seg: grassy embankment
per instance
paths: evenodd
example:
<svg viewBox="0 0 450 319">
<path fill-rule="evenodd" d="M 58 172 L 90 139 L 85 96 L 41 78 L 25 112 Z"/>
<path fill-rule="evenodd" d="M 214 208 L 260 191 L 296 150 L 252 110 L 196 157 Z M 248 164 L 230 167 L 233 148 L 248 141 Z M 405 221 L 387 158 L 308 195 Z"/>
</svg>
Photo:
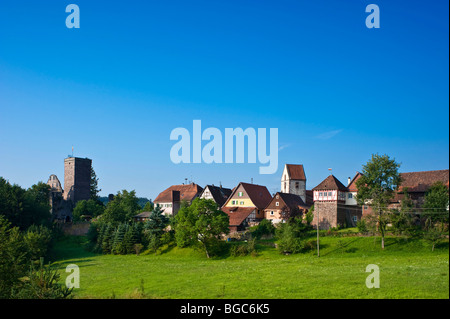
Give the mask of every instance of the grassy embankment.
<svg viewBox="0 0 450 319">
<path fill-rule="evenodd" d="M 449 298 L 449 257 L 448 240 L 440 245 L 432 252 L 428 243 L 419 239 L 387 238 L 385 251 L 381 251 L 379 239 L 371 237 L 321 237 L 321 258 L 317 257 L 315 251 L 286 256 L 279 253 L 273 246 L 273 240 L 259 241 L 257 247 L 259 256 L 234 257 L 226 256 L 221 258 L 207 259 L 203 253 L 188 248 L 182 249 L 176 247 L 166 248 L 162 253 L 143 255 L 103 255 L 91 253 L 83 248 L 87 240 L 83 237 L 67 237 L 55 245 L 54 252 L 55 264 L 61 267 L 61 279 L 65 281 L 66 275 L 64 267 L 72 262 L 80 267 L 80 288 L 74 290 L 75 298 L 186 298 L 194 299 L 215 298 L 272 299 L 301 298 Z M 368 264 L 377 264 L 380 270 L 380 289 L 368 289 L 364 283 L 368 275 L 365 271 Z"/>
</svg>

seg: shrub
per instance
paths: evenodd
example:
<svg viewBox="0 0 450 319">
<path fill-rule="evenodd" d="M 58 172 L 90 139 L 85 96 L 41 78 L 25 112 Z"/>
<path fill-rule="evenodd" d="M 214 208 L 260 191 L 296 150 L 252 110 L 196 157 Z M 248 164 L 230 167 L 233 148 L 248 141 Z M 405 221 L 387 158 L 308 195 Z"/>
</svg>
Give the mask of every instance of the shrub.
<svg viewBox="0 0 450 319">
<path fill-rule="evenodd" d="M 243 244 L 241 244 L 233 245 L 230 250 L 230 255 L 234 257 L 242 256 L 246 256 L 250 254 L 253 256 L 257 256 L 256 245 L 256 239 L 252 239 Z"/>
<path fill-rule="evenodd" d="M 301 235 L 298 229 L 295 224 L 286 223 L 281 225 L 277 230 L 278 245 L 277 246 L 280 253 L 289 254 L 295 253 L 299 253 L 302 249 Z"/>
<path fill-rule="evenodd" d="M 38 260 L 42 257 L 46 256 L 51 243 L 52 237 L 51 230 L 44 226 L 39 226 L 31 225 L 23 236 L 24 243 L 28 250 L 29 257 L 33 260 Z"/>
<path fill-rule="evenodd" d="M 357 224 L 358 231 L 361 233 L 366 233 L 368 232 L 368 228 L 365 220 L 363 219 L 362 219 L 358 221 Z"/>
<path fill-rule="evenodd" d="M 142 244 L 138 243 L 139 244 L 135 244 L 134 247 L 134 248 L 136 255 L 139 255 L 142 250 L 145 247 Z"/>
<path fill-rule="evenodd" d="M 73 288 L 68 288 L 63 284 L 59 283 L 60 279 L 60 275 L 57 270 L 49 266 L 43 266 L 43 258 L 41 258 L 40 265 L 36 270 L 32 263 L 27 277 L 22 278 L 22 284 L 13 290 L 12 298 L 17 299 L 63 299 L 70 298 Z"/>
<path fill-rule="evenodd" d="M 263 236 L 267 236 L 274 235 L 275 233 L 275 228 L 271 221 L 267 219 L 263 219 L 258 225 L 251 228 L 251 233 L 252 237 L 259 239 Z"/>
</svg>

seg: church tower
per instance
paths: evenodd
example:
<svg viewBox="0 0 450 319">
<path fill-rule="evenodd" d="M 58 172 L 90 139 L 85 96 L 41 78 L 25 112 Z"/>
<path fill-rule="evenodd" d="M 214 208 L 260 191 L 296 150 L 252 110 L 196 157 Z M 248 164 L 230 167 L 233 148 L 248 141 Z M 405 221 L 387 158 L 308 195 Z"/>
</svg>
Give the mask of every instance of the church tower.
<svg viewBox="0 0 450 319">
<path fill-rule="evenodd" d="M 284 168 L 281 180 L 281 193 L 287 193 L 294 194 L 300 196 L 302 200 L 306 203 L 306 177 L 303 165 L 286 164 Z"/>
</svg>

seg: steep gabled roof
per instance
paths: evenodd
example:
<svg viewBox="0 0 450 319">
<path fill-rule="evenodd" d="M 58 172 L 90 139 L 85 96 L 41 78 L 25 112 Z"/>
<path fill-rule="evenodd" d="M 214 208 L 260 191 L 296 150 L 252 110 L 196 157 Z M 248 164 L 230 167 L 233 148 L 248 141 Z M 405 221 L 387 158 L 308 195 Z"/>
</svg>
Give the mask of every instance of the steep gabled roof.
<svg viewBox="0 0 450 319">
<path fill-rule="evenodd" d="M 350 192 L 357 192 L 357 189 L 356 182 L 362 175 L 362 173 L 358 172 L 357 172 L 353 178 L 350 183 L 347 187 L 348 188 Z"/>
<path fill-rule="evenodd" d="M 226 213 L 229 217 L 229 226 L 238 226 L 256 209 L 252 207 L 222 207 L 222 211 Z"/>
<path fill-rule="evenodd" d="M 286 164 L 287 172 L 290 178 L 290 179 L 297 180 L 305 180 L 306 182 L 306 176 L 305 174 L 303 165 L 297 164 Z"/>
<path fill-rule="evenodd" d="M 231 195 L 232 191 L 231 189 L 218 186 L 210 185 L 206 185 L 202 192 L 202 193 L 208 188 L 214 200 L 218 205 L 220 207 L 226 202 L 227 198 Z"/>
<path fill-rule="evenodd" d="M 174 185 L 161 192 L 154 201 L 156 203 L 162 203 L 171 202 L 173 198 L 172 197 L 173 191 L 178 191 L 180 194 L 180 200 L 192 201 L 198 194 L 200 194 L 203 189 L 203 188 L 196 184 L 192 183 L 191 184 L 181 185 Z"/>
<path fill-rule="evenodd" d="M 348 188 L 341 183 L 334 175 L 329 175 L 326 179 L 321 182 L 320 184 L 313 188 L 313 192 L 315 190 L 338 190 L 346 192 L 348 191 Z"/>
<path fill-rule="evenodd" d="M 264 209 L 268 204 L 271 201 L 272 197 L 270 193 L 266 187 L 261 185 L 245 183 L 241 182 L 240 185 L 242 185 L 247 193 L 250 199 L 253 203 L 258 209 Z M 236 187 L 235 191 L 239 188 L 237 187 Z"/>
<path fill-rule="evenodd" d="M 307 206 L 299 195 L 288 193 L 277 192 L 274 197 L 276 200 L 276 196 L 279 195 L 279 196 L 289 208 L 301 207 L 302 208 L 308 208 L 311 206 Z"/>
</svg>

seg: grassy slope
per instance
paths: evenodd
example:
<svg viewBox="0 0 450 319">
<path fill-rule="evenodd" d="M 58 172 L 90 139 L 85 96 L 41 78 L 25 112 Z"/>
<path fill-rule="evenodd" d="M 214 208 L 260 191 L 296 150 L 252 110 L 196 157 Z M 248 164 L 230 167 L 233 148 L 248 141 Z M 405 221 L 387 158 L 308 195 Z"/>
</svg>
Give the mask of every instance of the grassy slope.
<svg viewBox="0 0 450 319">
<path fill-rule="evenodd" d="M 71 237 L 64 240 L 56 245 L 54 253 L 57 258 L 57 264 L 63 267 L 72 262 L 80 267 L 80 289 L 75 289 L 74 296 L 80 298 L 107 298 L 113 295 L 118 298 L 130 298 L 141 297 L 137 291 L 143 279 L 145 298 L 188 298 L 193 299 L 216 298 L 239 298 L 248 299 L 273 298 L 449 298 L 449 258 L 448 241 L 431 252 L 429 245 L 420 240 L 406 240 L 388 237 L 385 251 L 381 251 L 379 242 L 370 237 L 347 237 L 343 238 L 325 237 L 321 239 L 321 257 L 317 258 L 314 252 L 287 256 L 281 255 L 274 248 L 260 244 L 258 257 L 234 257 L 208 260 L 202 253 L 188 249 L 174 248 L 160 255 L 122 256 L 92 254 L 82 248 L 84 239 Z M 380 279 L 381 287 L 377 289 L 368 289 L 365 285 L 365 280 L 368 275 L 365 271 L 367 264 L 377 264 L 380 268 Z M 67 276 L 62 267 L 62 280 Z"/>
</svg>

